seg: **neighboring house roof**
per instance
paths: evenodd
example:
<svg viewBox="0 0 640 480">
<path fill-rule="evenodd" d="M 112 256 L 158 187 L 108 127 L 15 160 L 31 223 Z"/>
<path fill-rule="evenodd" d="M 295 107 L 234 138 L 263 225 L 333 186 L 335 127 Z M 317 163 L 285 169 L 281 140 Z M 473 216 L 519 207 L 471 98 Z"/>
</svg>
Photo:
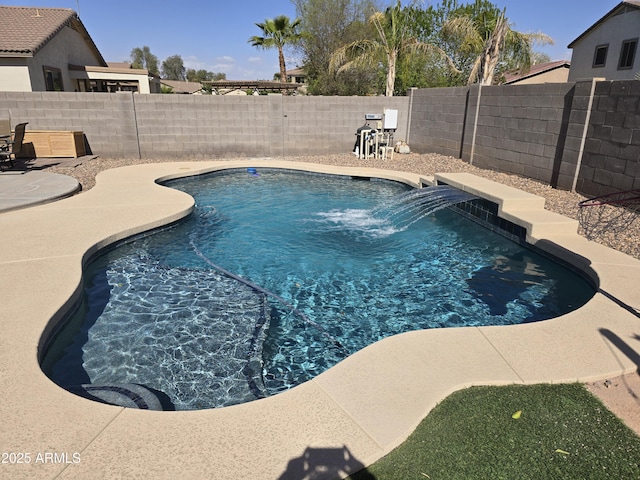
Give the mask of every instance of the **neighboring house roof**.
<svg viewBox="0 0 640 480">
<path fill-rule="evenodd" d="M 218 80 L 216 81 L 206 82 L 211 84 L 213 88 L 230 89 L 248 89 L 279 90 L 295 90 L 300 87 L 297 84 L 283 83 L 275 81 L 255 80 Z"/>
<path fill-rule="evenodd" d="M 173 93 L 182 94 L 193 94 L 202 91 L 202 84 L 198 82 L 178 81 L 161 79 L 161 84 L 171 87 L 173 89 Z"/>
<path fill-rule="evenodd" d="M 306 74 L 304 69 L 302 68 L 296 68 L 294 69 L 288 70 L 286 71 L 286 75 L 297 76 L 305 76 Z"/>
<path fill-rule="evenodd" d="M 602 17 L 578 37 L 569 44 L 567 48 L 573 48 L 575 45 L 577 43 L 590 33 L 601 24 L 610 17 L 621 13 L 621 10 L 628 9 L 640 9 L 640 0 L 626 0 L 621 2 Z"/>
<path fill-rule="evenodd" d="M 107 62 L 107 66 L 110 68 L 123 69 L 131 69 L 132 67 L 130 63 L 128 62 Z"/>
<path fill-rule="evenodd" d="M 133 69 L 129 67 L 121 68 L 113 65 L 118 65 L 116 64 L 110 64 L 106 67 L 102 66 L 80 65 L 75 65 L 69 64 L 69 70 L 93 72 L 110 73 L 135 74 L 150 75 L 146 69 Z"/>
<path fill-rule="evenodd" d="M 74 10 L 59 8 L 40 8 L 22 7 L 0 6 L 0 57 L 32 57 L 58 33 L 65 27 L 73 28 L 83 37 L 103 66 L 107 65 L 95 44 Z"/>
<path fill-rule="evenodd" d="M 570 69 L 570 62 L 566 60 L 557 61 L 544 63 L 531 66 L 527 72 L 520 72 L 516 71 L 504 74 L 505 81 L 502 84 L 509 84 L 524 80 L 525 79 L 541 75 L 554 70 L 562 68 Z"/>
</svg>

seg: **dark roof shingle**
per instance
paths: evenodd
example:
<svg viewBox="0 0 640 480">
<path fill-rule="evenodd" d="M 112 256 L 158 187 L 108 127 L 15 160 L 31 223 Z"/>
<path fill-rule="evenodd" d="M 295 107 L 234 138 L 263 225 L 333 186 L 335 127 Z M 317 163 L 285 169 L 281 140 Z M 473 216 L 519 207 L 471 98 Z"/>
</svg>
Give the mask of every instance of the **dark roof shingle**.
<svg viewBox="0 0 640 480">
<path fill-rule="evenodd" d="M 529 70 L 523 72 L 515 70 L 515 71 L 506 72 L 504 76 L 504 84 L 508 84 L 544 73 L 560 68 L 570 68 L 570 63 L 567 59 L 534 65 L 532 65 Z"/>
</svg>

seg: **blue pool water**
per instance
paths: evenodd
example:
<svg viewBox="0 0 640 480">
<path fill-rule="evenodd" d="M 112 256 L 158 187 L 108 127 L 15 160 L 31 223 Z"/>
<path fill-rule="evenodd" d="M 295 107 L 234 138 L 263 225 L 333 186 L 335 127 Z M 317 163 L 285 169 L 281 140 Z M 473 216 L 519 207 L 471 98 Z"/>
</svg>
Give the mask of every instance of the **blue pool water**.
<svg viewBox="0 0 640 480">
<path fill-rule="evenodd" d="M 382 338 L 416 329 L 486 325 L 505 325 L 549 319 L 580 307 L 595 293 L 592 287 L 577 274 L 444 208 L 427 216 L 413 215 L 411 222 L 401 221 L 382 207 L 410 188 L 394 182 L 356 180 L 346 177 L 271 171 L 237 171 L 171 181 L 170 186 L 190 193 L 196 199 L 197 209 L 189 218 L 165 230 L 121 246 L 101 256 L 86 270 L 85 302 L 48 349 L 42 368 L 57 384 L 73 390 L 79 385 L 142 385 L 166 395 L 176 409 L 204 409 L 242 403 L 278 393 L 318 375 L 351 354 Z"/>
</svg>

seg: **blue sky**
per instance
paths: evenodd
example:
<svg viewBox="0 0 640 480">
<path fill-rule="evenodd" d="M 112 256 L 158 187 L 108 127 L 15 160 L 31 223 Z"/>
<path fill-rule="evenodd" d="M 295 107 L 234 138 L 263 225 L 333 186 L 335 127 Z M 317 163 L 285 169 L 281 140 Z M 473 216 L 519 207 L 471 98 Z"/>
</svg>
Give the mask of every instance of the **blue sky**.
<svg viewBox="0 0 640 480">
<path fill-rule="evenodd" d="M 183 0 L 167 4 L 156 0 L 111 0 L 107 1 L 87 0 L 25 0 L 4 3 L 5 5 L 68 8 L 78 11 L 81 19 L 106 61 L 128 61 L 131 49 L 148 45 L 161 62 L 170 55 L 180 55 L 186 67 L 226 73 L 228 80 L 271 79 L 278 70 L 277 52 L 270 50 L 258 50 L 246 42 L 251 36 L 261 34 L 255 23 L 283 14 L 295 18 L 295 8 L 289 0 L 258 0 L 224 1 Z M 552 60 L 570 59 L 571 51 L 566 48 L 568 44 L 620 2 L 615 0 L 491 0 L 496 5 L 507 8 L 507 16 L 515 29 L 522 32 L 542 31 L 554 39 L 556 45 L 537 48 L 549 55 Z M 290 54 L 287 58 L 287 68 L 294 68 L 299 60 Z M 437 0 L 423 0 L 423 5 L 438 4 Z M 395 2 L 385 1 L 385 6 Z"/>
</svg>

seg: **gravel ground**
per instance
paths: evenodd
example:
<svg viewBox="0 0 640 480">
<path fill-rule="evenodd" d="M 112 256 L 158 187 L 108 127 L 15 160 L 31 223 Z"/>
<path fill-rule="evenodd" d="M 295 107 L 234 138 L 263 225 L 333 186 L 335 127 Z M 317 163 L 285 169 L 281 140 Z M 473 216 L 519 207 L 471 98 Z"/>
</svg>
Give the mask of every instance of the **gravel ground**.
<svg viewBox="0 0 640 480">
<path fill-rule="evenodd" d="M 453 157 L 436 154 L 396 154 L 392 160 L 383 161 L 377 159 L 361 160 L 350 154 L 287 157 L 286 161 L 299 161 L 342 166 L 366 166 L 412 172 L 427 175 L 444 172 L 467 172 L 541 196 L 546 199 L 545 205 L 547 209 L 581 221 L 580 234 L 595 241 L 640 259 L 640 222 L 635 215 L 625 209 L 610 207 L 594 207 L 579 209 L 578 202 L 587 198 L 581 195 L 553 188 L 543 183 L 524 177 L 478 168 Z M 71 166 L 63 164 L 49 167 L 48 171 L 72 176 L 80 182 L 84 191 L 95 186 L 95 177 L 100 171 L 128 165 L 160 162 L 177 161 L 173 159 L 142 160 L 138 159 L 115 159 L 96 157 Z"/>
</svg>

